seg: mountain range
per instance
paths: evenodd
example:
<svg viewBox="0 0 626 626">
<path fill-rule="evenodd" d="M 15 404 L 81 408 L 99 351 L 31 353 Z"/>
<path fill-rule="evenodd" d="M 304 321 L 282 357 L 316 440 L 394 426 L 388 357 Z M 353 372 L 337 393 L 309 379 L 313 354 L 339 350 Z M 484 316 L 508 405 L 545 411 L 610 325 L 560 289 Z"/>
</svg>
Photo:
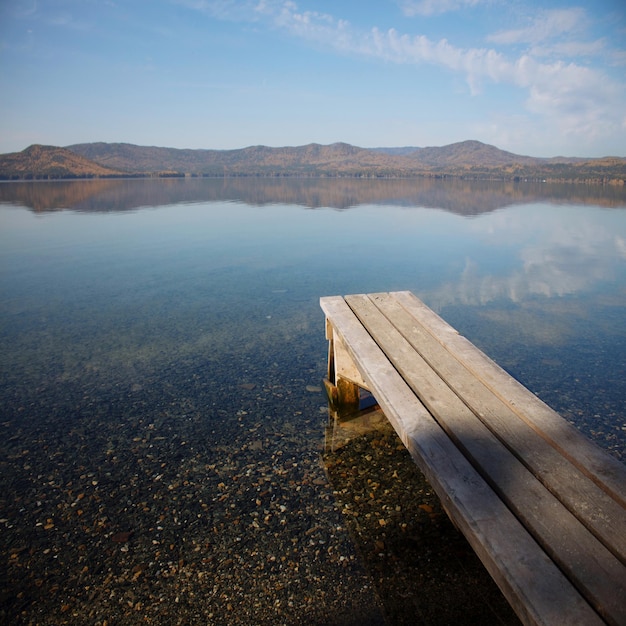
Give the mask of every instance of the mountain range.
<svg viewBox="0 0 626 626">
<path fill-rule="evenodd" d="M 315 144 L 293 147 L 254 146 L 232 150 L 184 149 L 144 146 L 125 143 L 85 143 L 61 147 L 33 145 L 21 152 L 0 155 L 0 180 L 120 177 L 135 176 L 272 176 L 348 177 L 371 178 L 451 177 L 492 180 L 546 180 L 564 182 L 577 181 L 622 184 L 626 181 L 626 158 L 610 157 L 592 159 L 564 157 L 540 158 L 518 155 L 475 140 L 470 140 L 439 147 L 399 147 L 365 149 L 344 143 L 325 145 Z"/>
</svg>

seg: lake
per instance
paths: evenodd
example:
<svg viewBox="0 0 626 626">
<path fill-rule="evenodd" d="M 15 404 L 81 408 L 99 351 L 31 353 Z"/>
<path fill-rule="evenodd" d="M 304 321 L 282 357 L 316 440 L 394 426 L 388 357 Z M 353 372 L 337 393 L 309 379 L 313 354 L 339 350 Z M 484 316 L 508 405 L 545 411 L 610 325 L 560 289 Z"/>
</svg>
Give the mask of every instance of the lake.
<svg viewBox="0 0 626 626">
<path fill-rule="evenodd" d="M 585 434 L 622 461 L 626 459 L 626 194 L 624 187 L 478 182 L 454 180 L 256 179 L 241 178 L 66 181 L 0 184 L 0 377 L 3 558 L 9 565 L 2 587 L 2 623 L 179 624 L 362 624 L 515 622 L 515 618 L 380 414 L 374 413 L 331 451 L 324 440 L 330 419 L 321 385 L 326 368 L 326 344 L 319 296 L 409 289 Z"/>
</svg>

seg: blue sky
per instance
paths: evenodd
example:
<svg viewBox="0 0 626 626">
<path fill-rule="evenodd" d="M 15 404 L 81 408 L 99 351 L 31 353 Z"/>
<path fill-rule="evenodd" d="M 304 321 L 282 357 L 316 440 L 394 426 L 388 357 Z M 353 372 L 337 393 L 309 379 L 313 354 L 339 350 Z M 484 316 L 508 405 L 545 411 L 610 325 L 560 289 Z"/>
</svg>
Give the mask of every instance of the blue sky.
<svg viewBox="0 0 626 626">
<path fill-rule="evenodd" d="M 239 148 L 251 145 L 286 146 L 343 141 L 360 146 L 438 146 L 473 138 L 521 154 L 536 156 L 626 156 L 626 2 L 622 0 L 541 1 L 521 0 L 73 0 L 0 0 L 0 153 L 18 151 L 35 142 L 63 146 L 81 142 L 104 141 L 187 148 Z"/>
</svg>

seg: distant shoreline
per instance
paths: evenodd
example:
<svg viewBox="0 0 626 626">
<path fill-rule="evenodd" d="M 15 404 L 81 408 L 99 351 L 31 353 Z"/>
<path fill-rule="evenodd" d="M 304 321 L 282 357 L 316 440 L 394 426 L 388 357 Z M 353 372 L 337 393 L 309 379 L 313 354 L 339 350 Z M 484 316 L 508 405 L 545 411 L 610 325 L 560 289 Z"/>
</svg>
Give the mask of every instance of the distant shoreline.
<svg viewBox="0 0 626 626">
<path fill-rule="evenodd" d="M 538 182 L 625 185 L 626 181 L 626 158 L 610 157 L 589 159 L 578 157 L 538 158 L 514 154 L 480 142 L 471 140 L 440 147 L 416 148 L 384 148 L 366 149 L 342 143 L 327 145 L 311 144 L 303 146 L 276 148 L 257 146 L 234 150 L 189 150 L 124 144 L 92 143 L 63 147 L 32 145 L 21 152 L 0 155 L 0 180 L 55 180 L 125 178 L 311 178 L 315 179 L 342 178 L 375 180 L 390 179 L 452 179 L 503 182 Z"/>
<path fill-rule="evenodd" d="M 285 173 L 277 174 L 244 173 L 222 174 L 191 174 L 187 173 L 175 174 L 127 174 L 104 175 L 64 176 L 57 177 L 45 175 L 37 176 L 7 177 L 0 174 L 0 183 L 47 182 L 62 182 L 97 180 L 168 179 L 234 179 L 241 178 L 278 179 L 297 179 L 326 180 L 330 179 L 373 180 L 401 180 L 422 179 L 474 181 L 481 182 L 515 183 L 522 184 L 527 183 L 572 184 L 626 186 L 626 179 L 604 177 L 606 178 L 580 176 L 575 178 L 558 178 L 506 176 L 472 176 L 449 173 L 437 173 L 373 175 L 354 175 L 343 173 L 334 175 L 322 174 Z"/>
</svg>

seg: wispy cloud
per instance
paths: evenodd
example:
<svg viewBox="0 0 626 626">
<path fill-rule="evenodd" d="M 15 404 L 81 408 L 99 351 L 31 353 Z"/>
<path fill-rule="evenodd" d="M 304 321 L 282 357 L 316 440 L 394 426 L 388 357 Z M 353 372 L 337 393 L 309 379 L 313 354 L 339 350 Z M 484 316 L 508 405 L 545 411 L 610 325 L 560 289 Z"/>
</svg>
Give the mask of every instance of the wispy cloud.
<svg viewBox="0 0 626 626">
<path fill-rule="evenodd" d="M 518 58 L 511 57 L 492 47 L 461 48 L 445 39 L 433 40 L 423 35 L 402 34 L 395 29 L 382 30 L 375 28 L 365 31 L 357 29 L 349 22 L 326 13 L 303 11 L 292 0 L 261 0 L 245 2 L 233 2 L 229 0 L 178 0 L 183 4 L 225 19 L 262 20 L 295 37 L 313 42 L 342 53 L 380 59 L 397 64 L 429 64 L 441 67 L 464 76 L 472 94 L 479 94 L 486 84 L 508 84 L 527 91 L 526 108 L 530 115 L 539 116 L 561 133 L 591 139 L 622 129 L 624 119 L 621 113 L 626 85 L 613 81 L 599 69 L 564 60 L 556 54 L 589 54 L 601 51 L 604 42 L 580 43 L 573 36 L 582 32 L 587 17 L 583 9 L 567 9 L 544 12 L 524 28 L 498 32 L 488 39 L 495 45 L 531 44 Z M 408 1 L 403 4 L 405 10 L 424 11 L 432 4 L 428 0 L 418 2 Z M 476 3 L 480 0 L 439 0 L 436 4 L 451 8 Z M 550 52 L 550 61 L 544 58 Z"/>
<path fill-rule="evenodd" d="M 623 89 L 613 83 L 600 73 L 591 69 L 572 64 L 555 63 L 550 65 L 537 63 L 528 58 L 524 73 L 531 74 L 523 85 L 527 87 L 529 94 L 526 104 L 528 110 L 550 122 L 562 135 L 577 137 L 582 141 L 589 141 L 608 136 L 619 129 L 622 93 Z"/>
<path fill-rule="evenodd" d="M 58 7 L 54 6 L 50 7 L 44 5 L 36 0 L 18 0 L 7 7 L 13 12 L 13 17 L 19 20 L 23 20 L 30 24 L 37 23 L 60 28 L 65 28 L 80 31 L 86 30 L 90 28 L 90 24 L 84 20 L 78 19 L 70 12 L 72 8 L 71 3 L 67 3 L 63 11 Z"/>
<path fill-rule="evenodd" d="M 406 16 L 410 16 L 421 15 L 426 16 L 455 11 L 467 7 L 472 7 L 485 2 L 487 0 L 401 0 L 400 6 Z"/>
<path fill-rule="evenodd" d="M 588 40 L 586 36 L 586 30 L 589 23 L 589 17 L 582 8 L 571 8 L 567 9 L 545 10 L 540 12 L 523 28 L 499 31 L 487 37 L 488 42 L 499 45 L 527 45 L 529 53 L 539 57 L 567 58 L 596 56 L 607 52 L 607 43 L 603 38 Z"/>
<path fill-rule="evenodd" d="M 510 80 L 514 65 L 496 50 L 484 48 L 473 48 L 463 49 L 453 45 L 445 39 L 434 41 L 422 35 L 416 36 L 401 34 L 393 28 L 383 32 L 374 28 L 364 39 L 361 49 L 368 54 L 396 63 L 411 64 L 431 64 L 445 67 L 450 70 L 464 74 L 473 93 L 479 93 L 481 83 L 485 78 L 497 83 Z"/>
<path fill-rule="evenodd" d="M 564 35 L 572 36 L 582 30 L 586 15 L 584 10 L 580 8 L 564 9 L 540 11 L 528 25 L 522 28 L 502 31 L 489 36 L 488 40 L 495 43 L 506 44 L 524 43 L 535 44 Z"/>
<path fill-rule="evenodd" d="M 16 18 L 21 19 L 33 17 L 37 14 L 39 9 L 37 0 L 18 0 L 7 7 L 11 10 Z"/>
<path fill-rule="evenodd" d="M 50 16 L 49 21 L 50 25 L 61 28 L 65 28 L 80 31 L 85 31 L 90 29 L 92 25 L 69 14 L 58 14 L 60 15 Z"/>
<path fill-rule="evenodd" d="M 257 10 L 263 11 L 264 0 L 257 1 L 247 0 L 242 1 L 232 0 L 174 0 L 174 3 L 195 10 L 205 13 L 215 18 L 227 21 L 254 21 L 258 19 Z M 276 7 L 279 3 L 273 3 L 275 13 Z"/>
<path fill-rule="evenodd" d="M 349 22 L 334 17 L 328 14 L 314 11 L 299 11 L 297 5 L 290 1 L 282 2 L 279 10 L 273 14 L 271 4 L 266 0 L 262 0 L 256 10 L 258 13 L 265 12 L 272 18 L 274 26 L 288 31 L 292 35 L 314 41 L 331 44 L 333 48 L 340 50 L 349 50 L 354 48 L 354 34 Z"/>
</svg>

